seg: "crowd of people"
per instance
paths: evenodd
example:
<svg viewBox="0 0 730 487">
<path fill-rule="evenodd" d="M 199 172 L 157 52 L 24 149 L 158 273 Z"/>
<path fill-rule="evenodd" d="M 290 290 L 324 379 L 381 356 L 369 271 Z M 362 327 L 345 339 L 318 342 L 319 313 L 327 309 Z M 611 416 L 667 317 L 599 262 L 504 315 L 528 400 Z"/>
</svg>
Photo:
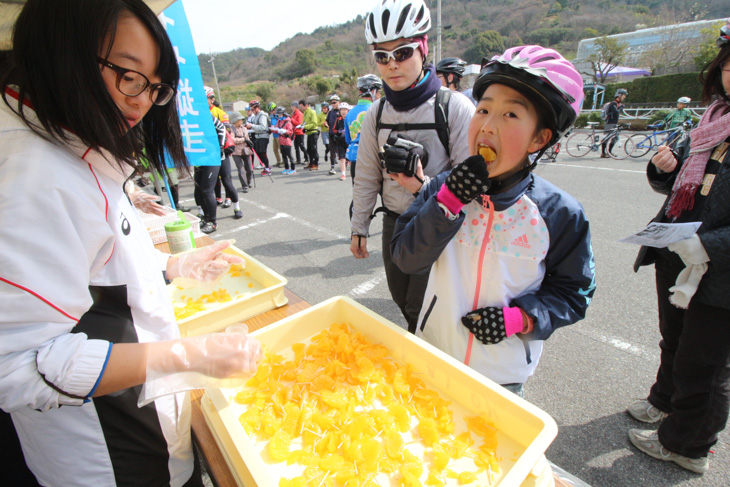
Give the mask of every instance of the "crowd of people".
<svg viewBox="0 0 730 487">
<path fill-rule="evenodd" d="M 154 208 L 154 202 L 129 184 L 142 156 L 153 173 L 166 174 L 166 155 L 180 172 L 190 174 L 173 100 L 179 76 L 176 54 L 161 24 L 143 0 L 28 0 L 20 12 L 0 80 L 4 97 L 0 109 L 0 219 L 24 222 L 23 232 L 10 225 L 0 226 L 0 409 L 0 429 L 6 449 L 2 457 L 14 485 L 138 485 L 203 486 L 191 442 L 189 389 L 220 386 L 222 380 L 244 380 L 256 371 L 261 345 L 243 329 L 181 339 L 164 284 L 178 277 L 212 281 L 241 259 L 223 252 L 228 241 L 173 256 L 156 251 L 136 210 Z M 350 250 L 355 258 L 368 258 L 369 226 L 374 214 L 383 213 L 382 249 L 388 288 L 412 333 L 521 397 L 554 330 L 582 320 L 597 288 L 589 222 L 579 201 L 533 172 L 536 160 L 574 124 L 583 101 L 583 80 L 571 63 L 555 50 L 534 45 L 513 47 L 483 62 L 472 92 L 460 93 L 464 61 L 448 57 L 435 66 L 427 60 L 431 13 L 423 0 L 380 0 L 365 18 L 365 35 L 378 71 L 358 78 L 359 101 L 354 107 L 331 95 L 319 115 L 305 99 L 292 102 L 291 110 L 251 100 L 248 115 L 220 110 L 212 89 L 205 90 L 220 145 L 220 164 L 194 168 L 195 198 L 207 234 L 215 231 L 218 207 L 233 208 L 235 218 L 243 217 L 230 171 L 234 162 L 243 193 L 252 183 L 254 160 L 264 175 L 270 174 L 269 141 L 284 175 L 296 174 L 298 164 L 316 172 L 319 166 L 318 140 L 326 141 L 325 162 L 345 181 L 348 163 L 353 184 Z M 630 429 L 628 439 L 641 452 L 701 474 L 709 468 L 708 454 L 726 424 L 730 402 L 730 330 L 726 295 L 730 275 L 730 22 L 718 38 L 719 53 L 702 73 L 703 101 L 710 106 L 695 130 L 676 148 L 660 147 L 646 168 L 651 188 L 668 196 L 654 220 L 661 223 L 702 222 L 697 234 L 663 248 L 642 247 L 634 267 L 655 265 L 662 363 L 647 398 L 629 405 L 627 412 L 641 423 L 659 423 L 658 429 Z M 30 205 L 22 192 L 29 187 L 41 190 L 45 201 Z"/>
</svg>

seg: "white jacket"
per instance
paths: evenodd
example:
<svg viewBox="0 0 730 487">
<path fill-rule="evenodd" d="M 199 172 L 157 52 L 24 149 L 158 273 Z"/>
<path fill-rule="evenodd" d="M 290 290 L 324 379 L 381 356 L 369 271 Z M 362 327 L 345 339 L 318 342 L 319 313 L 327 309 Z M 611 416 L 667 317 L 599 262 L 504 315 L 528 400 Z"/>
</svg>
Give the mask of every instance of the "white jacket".
<svg viewBox="0 0 730 487">
<path fill-rule="evenodd" d="M 117 337 L 117 341 L 146 342 L 178 338 L 179 333 L 162 275 L 167 256 L 155 251 L 146 228 L 122 189 L 127 176 L 101 154 L 77 143 L 64 147 L 48 141 L 31 132 L 21 119 L 0 100 L 0 249 L 0 408 L 11 414 L 29 467 L 44 486 L 117 486 L 116 476 L 135 470 L 128 461 L 139 461 L 136 469 L 154 468 L 157 476 L 174 487 L 186 483 L 193 470 L 190 436 L 190 407 L 188 394 L 169 395 L 144 408 L 136 408 L 137 387 L 99 398 L 91 398 L 106 364 L 111 345 L 107 337 Z M 98 319 L 91 319 L 92 290 L 126 294 L 126 313 L 130 319 L 113 326 L 101 325 Z M 117 450 L 124 441 L 136 443 L 138 458 Z M 82 322 L 87 333 L 77 332 Z M 11 104 L 17 103 L 8 91 Z"/>
</svg>

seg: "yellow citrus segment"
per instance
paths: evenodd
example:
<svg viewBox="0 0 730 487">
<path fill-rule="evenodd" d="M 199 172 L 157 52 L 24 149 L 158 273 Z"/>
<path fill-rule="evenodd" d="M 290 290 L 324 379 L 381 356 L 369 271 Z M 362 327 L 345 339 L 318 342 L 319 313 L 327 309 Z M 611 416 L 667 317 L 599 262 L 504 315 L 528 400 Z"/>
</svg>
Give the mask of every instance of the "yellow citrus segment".
<svg viewBox="0 0 730 487">
<path fill-rule="evenodd" d="M 264 357 L 255 375 L 234 394 L 233 400 L 246 409 L 238 420 L 247 434 L 266 444 L 266 451 L 271 460 L 298 467 L 300 475 L 279 480 L 279 487 L 295 487 L 306 485 L 337 487 L 378 487 L 386 477 L 393 480 L 387 485 L 414 486 L 445 486 L 447 477 L 460 485 L 491 485 L 500 472 L 497 454 L 497 430 L 490 420 L 482 416 L 464 417 L 468 431 L 455 434 L 455 424 L 449 401 L 427 386 L 418 373 L 392 359 L 387 348 L 370 342 L 343 323 L 336 323 L 311 338 L 310 344 L 298 343 L 292 346 L 293 361 L 264 349 Z M 482 440 L 476 446 L 472 434 Z M 419 444 L 412 451 L 408 445 Z"/>
<path fill-rule="evenodd" d="M 497 159 L 496 158 L 496 154 L 493 149 L 492 149 L 488 147 L 481 147 L 478 152 L 483 158 L 487 163 L 492 162 Z"/>
</svg>

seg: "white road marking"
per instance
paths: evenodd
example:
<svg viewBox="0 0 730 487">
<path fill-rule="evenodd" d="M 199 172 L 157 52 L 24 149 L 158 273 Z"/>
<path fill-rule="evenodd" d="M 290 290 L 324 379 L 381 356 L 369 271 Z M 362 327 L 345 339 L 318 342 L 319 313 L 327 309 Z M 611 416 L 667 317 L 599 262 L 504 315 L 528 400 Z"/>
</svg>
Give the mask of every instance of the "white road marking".
<svg viewBox="0 0 730 487">
<path fill-rule="evenodd" d="M 369 280 L 362 283 L 351 290 L 348 294 L 354 296 L 360 296 L 364 295 L 373 289 L 382 282 L 386 278 L 385 273 L 383 269 L 380 274 Z"/>
<path fill-rule="evenodd" d="M 622 172 L 635 173 L 640 174 L 644 174 L 647 172 L 644 170 L 635 170 L 623 169 L 604 167 L 597 167 L 585 166 L 570 164 L 552 163 L 547 164 L 541 164 L 539 167 L 557 166 L 574 168 L 589 169 L 609 171 Z"/>
<path fill-rule="evenodd" d="M 653 354 L 639 346 L 636 346 L 613 337 L 609 337 L 598 334 L 588 334 L 602 342 L 610 345 L 618 349 L 649 360 L 655 360 L 659 353 L 658 348 Z"/>
</svg>

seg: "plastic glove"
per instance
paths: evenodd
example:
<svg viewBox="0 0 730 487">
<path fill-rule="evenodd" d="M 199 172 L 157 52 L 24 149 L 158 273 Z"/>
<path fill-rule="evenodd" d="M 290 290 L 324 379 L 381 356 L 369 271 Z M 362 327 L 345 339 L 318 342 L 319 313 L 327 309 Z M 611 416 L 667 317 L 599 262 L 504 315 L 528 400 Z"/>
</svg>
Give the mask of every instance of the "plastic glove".
<svg viewBox="0 0 730 487">
<path fill-rule="evenodd" d="M 487 345 L 499 343 L 506 338 L 524 330 L 525 333 L 531 331 L 531 325 L 532 321 L 520 308 L 516 307 L 498 308 L 500 307 L 485 307 L 472 311 L 461 318 L 462 324 L 473 333 L 478 340 Z M 525 329 L 525 319 L 528 323 L 527 329 Z"/>
<path fill-rule="evenodd" d="M 695 265 L 706 263 L 710 261 L 710 259 L 704 248 L 698 235 L 696 234 L 689 238 L 673 243 L 668 246 L 668 249 L 678 254 L 686 266 Z"/>
<path fill-rule="evenodd" d="M 190 278 L 199 281 L 214 281 L 220 277 L 228 270 L 231 264 L 240 264 L 244 260 L 240 257 L 221 252 L 232 244 L 230 241 L 223 241 L 189 252 L 182 253 L 171 257 L 168 260 L 166 272 L 167 278 L 171 280 L 180 277 Z"/>
<path fill-rule="evenodd" d="M 248 335 L 248 328 L 244 325 L 236 325 L 228 328 L 225 332 L 154 343 L 149 344 L 149 351 L 146 367 L 146 379 L 138 401 L 140 407 L 161 396 L 194 389 L 238 387 L 257 372 L 257 363 L 262 355 L 260 342 Z"/>
<path fill-rule="evenodd" d="M 143 191 L 137 190 L 129 194 L 130 202 L 138 209 L 146 213 L 160 216 L 164 216 L 166 214 L 165 207 L 156 202 L 160 200 L 159 196 L 150 194 Z"/>
</svg>

